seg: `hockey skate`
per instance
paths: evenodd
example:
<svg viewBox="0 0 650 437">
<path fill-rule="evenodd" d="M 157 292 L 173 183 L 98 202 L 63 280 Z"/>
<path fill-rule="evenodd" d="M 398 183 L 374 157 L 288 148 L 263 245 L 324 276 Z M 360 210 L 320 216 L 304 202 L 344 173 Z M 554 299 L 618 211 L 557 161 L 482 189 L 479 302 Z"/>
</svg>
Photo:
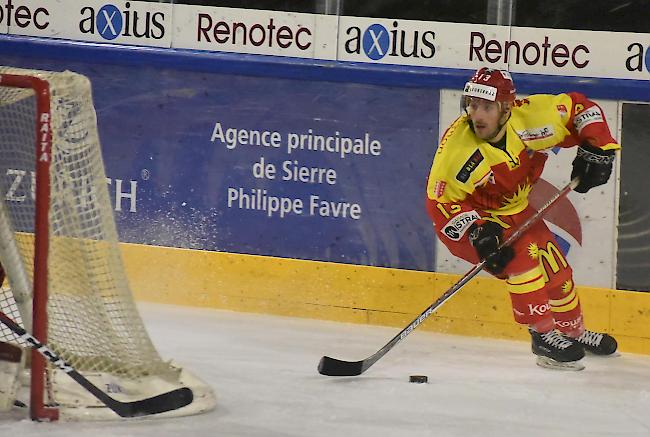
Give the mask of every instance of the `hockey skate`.
<svg viewBox="0 0 650 437">
<path fill-rule="evenodd" d="M 617 341 L 611 336 L 605 333 L 599 333 L 587 330 L 585 330 L 582 335 L 576 338 L 566 338 L 582 345 L 585 351 L 589 352 L 595 355 L 607 356 L 612 355 L 617 351 Z"/>
<path fill-rule="evenodd" d="M 529 327 L 529 332 L 532 339 L 532 351 L 537 357 L 537 366 L 560 370 L 569 370 L 576 371 L 583 370 L 584 366 L 579 361 L 584 357 L 585 353 L 582 345 L 575 341 L 566 338 L 561 334 L 554 330 L 544 333 L 539 333 Z"/>
</svg>

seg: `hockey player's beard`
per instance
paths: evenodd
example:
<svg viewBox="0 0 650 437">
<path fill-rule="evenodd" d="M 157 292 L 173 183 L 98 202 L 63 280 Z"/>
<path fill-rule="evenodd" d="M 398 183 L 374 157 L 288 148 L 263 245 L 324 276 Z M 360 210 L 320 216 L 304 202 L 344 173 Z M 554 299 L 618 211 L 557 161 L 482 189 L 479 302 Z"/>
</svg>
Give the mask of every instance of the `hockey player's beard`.
<svg viewBox="0 0 650 437">
<path fill-rule="evenodd" d="M 497 128 L 493 135 L 490 135 L 485 141 L 489 143 L 495 143 L 502 139 L 505 134 L 506 130 L 506 123 L 503 123 Z"/>
<path fill-rule="evenodd" d="M 478 137 L 482 140 L 489 143 L 495 143 L 502 139 L 506 131 L 507 122 L 510 116 L 510 111 L 508 110 L 501 116 L 498 124 L 494 131 L 489 134 L 483 135 L 479 135 L 473 121 L 470 119 L 468 120 L 470 128 L 474 133 Z"/>
<path fill-rule="evenodd" d="M 490 143 L 498 141 L 502 136 L 505 131 L 506 123 L 500 124 L 490 133 L 488 134 L 479 134 L 479 131 L 483 130 L 480 126 L 477 130 L 477 128 L 472 120 L 470 118 L 469 123 L 471 129 L 477 137 L 486 142 Z"/>
</svg>

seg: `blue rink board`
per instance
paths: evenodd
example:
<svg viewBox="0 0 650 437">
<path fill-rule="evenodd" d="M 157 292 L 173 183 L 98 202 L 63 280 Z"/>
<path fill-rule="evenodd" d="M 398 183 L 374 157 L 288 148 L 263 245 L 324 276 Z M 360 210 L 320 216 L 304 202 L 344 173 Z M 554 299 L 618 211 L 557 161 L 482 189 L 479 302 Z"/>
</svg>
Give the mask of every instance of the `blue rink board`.
<svg viewBox="0 0 650 437">
<path fill-rule="evenodd" d="M 121 192 L 129 194 L 133 183 L 137 184 L 136 212 L 129 212 L 130 198 L 122 198 L 116 216 L 121 240 L 137 243 L 422 270 L 434 270 L 434 235 L 424 209 L 425 182 L 438 134 L 439 89 L 461 89 L 470 72 L 463 70 L 364 64 L 223 53 L 103 45 L 0 35 L 0 64 L 50 70 L 70 69 L 87 75 L 92 81 L 105 162 L 114 198 L 117 180 L 122 180 Z M 246 146 L 228 150 L 222 143 L 209 141 L 217 121 L 226 127 L 276 131 L 285 139 L 289 133 L 306 134 L 309 128 L 317 134 L 362 137 L 366 134 L 382 143 L 381 156 L 337 158 L 336 154 L 302 151 L 289 155 L 281 149 Z M 362 211 L 360 220 L 292 214 L 284 218 L 227 206 L 228 187 L 265 190 L 273 196 L 307 200 L 311 194 L 328 200 L 358 204 Z M 648 81 L 514 74 L 519 93 L 556 93 L 572 90 L 603 99 L 650 101 Z M 252 175 L 252 165 L 262 159 L 277 166 L 289 158 L 305 166 L 334 170 L 338 176 L 334 185 L 256 179 Z"/>
<path fill-rule="evenodd" d="M 114 180 L 110 188 L 114 196 L 116 178 L 123 180 L 121 192 L 130 193 L 130 181 L 138 182 L 136 212 L 129 212 L 129 198 L 123 198 L 116 216 L 121 240 L 127 242 L 411 269 L 434 270 L 434 236 L 424 208 L 425 184 L 438 133 L 438 90 L 434 88 L 405 88 L 352 83 L 257 77 L 127 65 L 3 56 L 4 65 L 51 70 L 71 69 L 91 78 L 107 175 Z M 288 133 L 307 134 L 309 129 L 322 136 L 362 138 L 381 142 L 380 155 L 348 155 L 342 159 L 338 153 L 303 150 L 286 153 Z M 319 184 L 254 178 L 251 167 L 262 159 L 277 166 L 280 177 L 282 162 L 296 160 L 299 165 L 337 172 L 335 184 Z M 303 200 L 303 214 L 290 213 L 283 218 L 264 210 L 240 209 L 236 200 L 228 207 L 228 188 L 250 191 L 254 189 L 266 190 L 269 196 Z M 241 145 L 230 151 L 220 140 L 210 141 L 217 121 L 223 127 L 276 132 L 282 137 L 280 148 Z M 323 216 L 318 207 L 312 216 L 309 206 L 310 195 L 332 202 L 358 204 L 358 219 Z"/>
</svg>

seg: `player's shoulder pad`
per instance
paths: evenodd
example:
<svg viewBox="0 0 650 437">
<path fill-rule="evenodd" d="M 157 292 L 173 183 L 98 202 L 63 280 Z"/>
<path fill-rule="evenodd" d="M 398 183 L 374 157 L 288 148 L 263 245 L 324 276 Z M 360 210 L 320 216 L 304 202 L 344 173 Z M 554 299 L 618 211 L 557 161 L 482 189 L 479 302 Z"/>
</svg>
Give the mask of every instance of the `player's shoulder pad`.
<svg viewBox="0 0 650 437">
<path fill-rule="evenodd" d="M 459 154 L 463 154 L 468 148 L 473 148 L 478 141 L 469 124 L 469 120 L 466 115 L 462 115 L 450 125 L 444 133 L 438 145 L 435 156 L 434 165 L 436 161 L 447 161 L 455 159 Z"/>
<path fill-rule="evenodd" d="M 447 129 L 438 147 L 429 176 L 428 189 L 429 198 L 444 202 L 450 193 L 458 191 L 457 186 L 467 183 L 471 172 L 484 160 L 479 150 L 479 141 L 470 128 L 466 116 L 461 116 Z"/>
<path fill-rule="evenodd" d="M 463 114 L 458 117 L 445 131 L 442 136 L 439 147 L 443 145 L 450 137 L 456 136 L 466 128 L 469 128 L 468 119 L 467 115 Z"/>
<path fill-rule="evenodd" d="M 515 100 L 513 103 L 513 111 L 533 111 L 538 110 L 543 107 L 545 108 L 549 105 L 553 104 L 558 96 L 554 95 L 546 94 L 535 94 L 519 99 Z"/>
<path fill-rule="evenodd" d="M 541 114 L 558 115 L 565 121 L 571 116 L 572 106 L 573 106 L 571 97 L 566 94 L 560 94 L 556 95 L 548 94 L 537 94 L 516 100 L 513 104 L 513 113 L 526 118 L 531 117 L 538 118 Z"/>
</svg>

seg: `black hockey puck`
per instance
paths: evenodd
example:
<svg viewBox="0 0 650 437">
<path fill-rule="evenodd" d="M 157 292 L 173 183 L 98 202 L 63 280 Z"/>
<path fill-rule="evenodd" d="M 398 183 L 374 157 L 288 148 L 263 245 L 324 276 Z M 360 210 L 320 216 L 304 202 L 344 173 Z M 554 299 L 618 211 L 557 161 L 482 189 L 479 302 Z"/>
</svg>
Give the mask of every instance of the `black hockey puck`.
<svg viewBox="0 0 650 437">
<path fill-rule="evenodd" d="M 414 383 L 428 383 L 428 377 L 424 375 L 411 375 L 409 378 L 409 382 Z"/>
</svg>

